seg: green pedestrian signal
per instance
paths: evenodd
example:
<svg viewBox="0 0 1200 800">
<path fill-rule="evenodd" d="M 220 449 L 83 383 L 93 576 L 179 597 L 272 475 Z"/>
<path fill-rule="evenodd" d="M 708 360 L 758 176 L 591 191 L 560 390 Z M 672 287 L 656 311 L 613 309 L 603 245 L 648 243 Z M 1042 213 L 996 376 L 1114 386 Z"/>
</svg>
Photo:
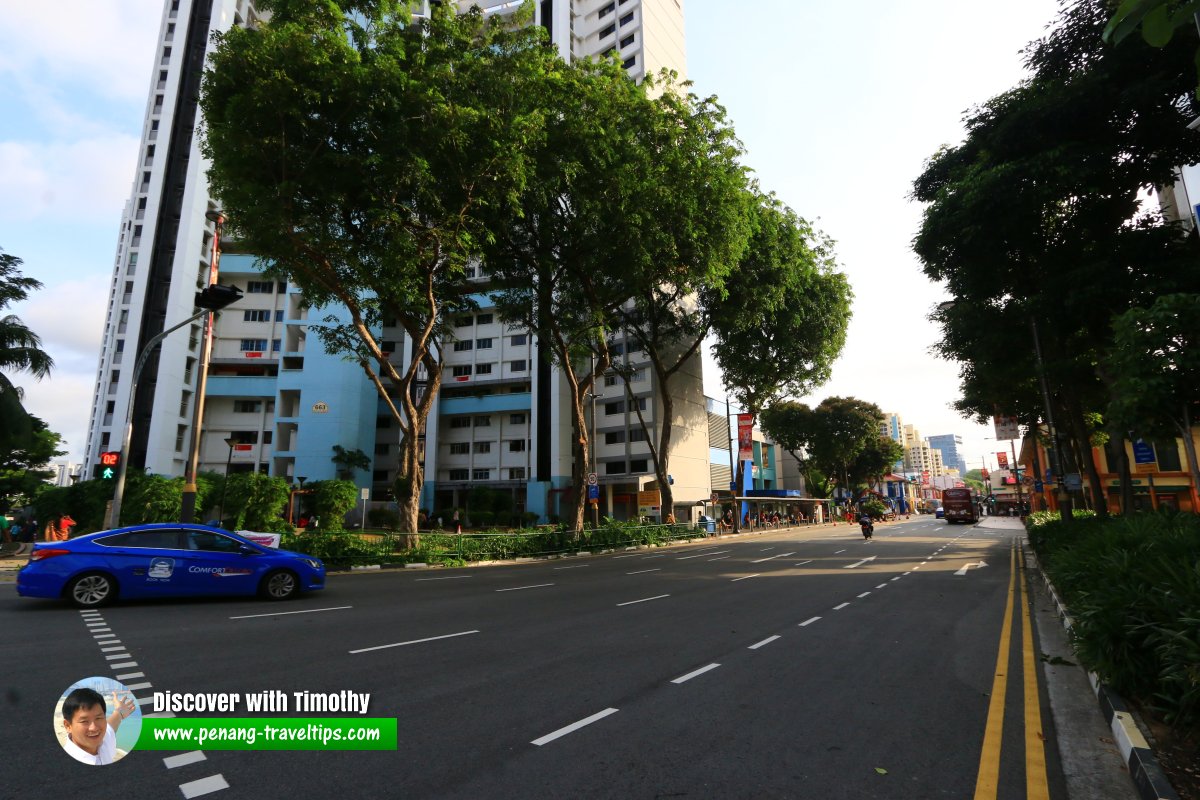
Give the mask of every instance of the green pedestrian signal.
<svg viewBox="0 0 1200 800">
<path fill-rule="evenodd" d="M 118 465 L 119 465 L 121 453 L 118 451 L 104 452 L 100 454 L 100 478 L 110 480 L 115 478 Z"/>
</svg>

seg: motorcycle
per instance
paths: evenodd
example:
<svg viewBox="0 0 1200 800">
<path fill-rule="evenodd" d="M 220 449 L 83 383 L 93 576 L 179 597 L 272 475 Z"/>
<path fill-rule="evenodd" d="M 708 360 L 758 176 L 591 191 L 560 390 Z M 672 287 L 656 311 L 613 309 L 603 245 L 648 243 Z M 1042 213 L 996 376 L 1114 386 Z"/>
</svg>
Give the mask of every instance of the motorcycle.
<svg viewBox="0 0 1200 800">
<path fill-rule="evenodd" d="M 860 521 L 861 528 L 864 539 L 871 539 L 873 534 L 874 529 L 872 520 L 864 516 Z"/>
</svg>

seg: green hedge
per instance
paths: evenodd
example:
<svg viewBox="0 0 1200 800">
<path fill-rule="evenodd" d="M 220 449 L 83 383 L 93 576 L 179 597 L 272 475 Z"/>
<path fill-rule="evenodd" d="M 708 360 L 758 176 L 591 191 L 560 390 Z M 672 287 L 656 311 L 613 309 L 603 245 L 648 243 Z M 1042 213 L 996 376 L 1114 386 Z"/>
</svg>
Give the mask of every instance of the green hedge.
<svg viewBox="0 0 1200 800">
<path fill-rule="evenodd" d="M 446 533 L 423 533 L 415 538 L 389 532 L 381 535 L 363 536 L 355 532 L 317 530 L 283 536 L 280 547 L 320 558 L 330 567 L 336 569 L 359 565 L 394 563 L 425 563 L 451 566 L 472 562 L 542 556 L 581 551 L 643 545 L 659 545 L 704 535 L 686 524 L 666 525 L 644 525 L 606 520 L 600 528 L 586 530 L 577 536 L 564 529 L 542 529 L 517 532 L 495 531 L 457 535 Z M 409 542 L 416 540 L 416 547 L 405 547 Z"/>
<path fill-rule="evenodd" d="M 1076 652 L 1082 663 L 1116 691 L 1160 713 L 1167 722 L 1185 729 L 1200 729 L 1200 518 L 1194 515 L 1149 513 L 1107 520 L 1079 517 L 1066 526 L 1059 520 L 1031 519 L 1028 525 L 1030 541 L 1075 621 L 1074 636 Z"/>
</svg>

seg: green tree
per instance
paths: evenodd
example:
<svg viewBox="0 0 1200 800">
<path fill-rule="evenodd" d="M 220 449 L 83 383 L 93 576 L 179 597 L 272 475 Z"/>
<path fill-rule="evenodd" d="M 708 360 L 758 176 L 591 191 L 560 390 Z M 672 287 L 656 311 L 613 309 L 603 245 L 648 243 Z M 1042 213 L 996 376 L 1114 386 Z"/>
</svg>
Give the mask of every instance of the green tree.
<svg viewBox="0 0 1200 800">
<path fill-rule="evenodd" d="M 748 191 L 746 171 L 737 161 L 743 152 L 723 109 L 713 97 L 701 98 L 665 79 L 654 102 L 656 114 L 641 114 L 633 121 L 642 128 L 641 138 L 649 143 L 655 156 L 627 199 L 643 211 L 639 230 L 650 252 L 649 270 L 628 278 L 630 300 L 616 309 L 630 350 L 640 350 L 648 357 L 661 410 L 655 409 L 656 439 L 639 404 L 631 404 L 646 435 L 665 514 L 674 508 L 673 491 L 668 476 L 675 421 L 676 378 L 685 370 L 698 370 L 700 347 L 712 328 L 713 316 L 699 302 L 700 295 L 717 296 L 745 248 L 753 194 Z M 628 360 L 615 359 L 613 368 L 625 385 L 627 401 L 632 401 L 639 387 L 630 383 L 636 372 Z"/>
<path fill-rule="evenodd" d="M 903 447 L 889 437 L 879 435 L 877 424 L 875 434 L 867 437 L 860 451 L 848 464 L 848 473 L 851 486 L 865 485 L 869 486 L 878 485 L 882 476 L 893 468 L 894 464 L 904 456 Z"/>
<path fill-rule="evenodd" d="M 65 454 L 60 448 L 61 436 L 50 430 L 40 418 L 30 415 L 29 419 L 31 431 L 27 436 L 23 436 L 8 449 L 0 449 L 0 513 L 28 504 L 40 493 L 50 487 L 47 481 L 54 476 L 54 471 L 44 468 L 52 459 Z"/>
<path fill-rule="evenodd" d="M 48 376 L 53 366 L 53 360 L 41 347 L 40 337 L 32 331 L 14 314 L 0 315 L 0 461 L 11 451 L 26 451 L 36 446 L 35 435 L 39 429 L 22 404 L 23 391 L 14 384 L 7 372 L 27 372 L 39 380 Z M 20 268 L 23 260 L 0 250 L 0 311 L 15 303 L 27 299 L 29 293 L 43 287 L 39 281 L 22 275 Z"/>
<path fill-rule="evenodd" d="M 398 498 L 402 528 L 415 532 L 423 481 L 420 436 L 442 383 L 442 353 L 450 340 L 446 320 L 471 304 L 467 270 L 492 234 L 481 222 L 481 211 L 511 200 L 528 181 L 527 144 L 538 139 L 548 116 L 541 107 L 544 78 L 564 68 L 540 27 L 511 27 L 504 18 L 489 23 L 478 8 L 458 15 L 455 3 L 434 3 L 430 17 L 412 18 L 406 3 L 389 0 L 274 0 L 262 4 L 272 15 L 252 28 L 236 27 L 218 37 L 204 80 L 202 106 L 207 126 L 202 152 L 214 162 L 208 177 L 244 247 L 300 287 L 312 307 L 344 306 L 348 320 L 331 315 L 316 332 L 331 352 L 343 352 L 362 366 L 402 431 Z M 398 325 L 405 333 L 403 366 L 395 365 L 380 345 L 382 323 Z"/>
<path fill-rule="evenodd" d="M 964 395 L 957 408 L 979 419 L 1002 409 L 1034 425 L 1042 415 L 1030 335 L 1035 324 L 1043 347 L 1046 378 L 1060 431 L 1066 431 L 1075 463 L 1086 472 L 1097 502 L 1103 490 L 1091 456 L 1089 416 L 1106 405 L 1106 391 L 1095 367 L 1112 344 L 1111 318 L 1164 292 L 1195 291 L 1200 274 L 1177 227 L 1141 206 L 1144 187 L 1171 184 L 1176 166 L 1200 159 L 1200 142 L 1185 126 L 1199 108 L 1189 92 L 1194 82 L 1191 34 L 1158 51 L 1134 41 L 1117 48 L 1106 48 L 1100 36 L 1109 12 L 1104 0 L 1084 0 L 1065 6 L 1056 28 L 1025 51 L 1033 77 L 968 114 L 966 142 L 935 154 L 915 183 L 914 197 L 928 204 L 914 246 L 930 279 L 944 282 L 957 303 L 935 314 L 947 333 L 938 351 L 963 363 Z"/>
<path fill-rule="evenodd" d="M 356 470 L 369 470 L 371 466 L 371 459 L 360 449 L 347 450 L 339 445 L 333 445 L 334 454 L 330 460 L 337 466 L 337 475 L 344 480 L 352 480 Z"/>
<path fill-rule="evenodd" d="M 763 410 L 785 395 L 805 395 L 828 380 L 833 362 L 844 347 L 852 294 L 845 276 L 837 271 L 832 242 L 772 197 L 761 196 L 754 208 L 751 237 L 741 260 L 717 295 L 704 299 L 714 319 L 714 356 L 723 373 L 726 388 L 756 423 Z M 735 481 L 742 486 L 744 464 L 739 461 Z"/>
<path fill-rule="evenodd" d="M 810 474 L 819 480 L 823 476 L 832 476 L 833 481 L 849 490 L 870 482 L 891 468 L 903 455 L 901 446 L 878 433 L 885 414 L 876 405 L 852 397 L 829 397 L 814 408 L 792 401 L 778 402 L 763 412 L 763 430 L 797 459 L 807 483 Z M 823 481 L 820 486 L 824 493 L 818 496 L 829 496 L 830 484 Z"/>
<path fill-rule="evenodd" d="M 264 532 L 282 532 L 281 516 L 284 512 L 289 499 L 290 488 L 286 479 L 257 472 L 241 472 L 228 476 L 224 492 L 225 500 L 224 518 L 231 520 L 232 530 L 248 530 Z"/>
<path fill-rule="evenodd" d="M 568 388 L 573 436 L 572 512 L 567 523 L 577 532 L 583 529 L 587 473 L 592 470 L 585 405 L 598 380 L 613 364 L 611 343 L 620 333 L 619 309 L 630 297 L 631 287 L 647 275 L 665 276 L 658 246 L 662 227 L 654 218 L 654 203 L 661 200 L 658 163 L 663 157 L 650 133 L 655 133 L 662 111 L 613 59 L 562 64 L 540 87 L 546 122 L 541 135 L 524 143 L 532 160 L 527 182 L 506 202 L 490 209 L 495 237 L 486 243 L 484 264 L 495 290 L 494 298 L 500 318 L 527 327 L 537 338 L 540 352 L 562 374 Z"/>
<path fill-rule="evenodd" d="M 1149 307 L 1132 309 L 1117 317 L 1114 323 L 1115 346 L 1107 355 L 1105 372 L 1112 382 L 1112 398 L 1108 408 L 1111 427 L 1119 431 L 1132 431 L 1151 437 L 1182 438 L 1194 487 L 1200 487 L 1200 466 L 1192 433 L 1193 425 L 1200 420 L 1200 294 L 1174 294 L 1160 297 Z"/>
<path fill-rule="evenodd" d="M 345 526 L 345 515 L 353 509 L 359 498 L 359 489 L 353 482 L 344 480 L 324 480 L 309 484 L 310 493 L 306 504 L 319 519 L 319 527 L 331 530 L 343 530 Z"/>
</svg>

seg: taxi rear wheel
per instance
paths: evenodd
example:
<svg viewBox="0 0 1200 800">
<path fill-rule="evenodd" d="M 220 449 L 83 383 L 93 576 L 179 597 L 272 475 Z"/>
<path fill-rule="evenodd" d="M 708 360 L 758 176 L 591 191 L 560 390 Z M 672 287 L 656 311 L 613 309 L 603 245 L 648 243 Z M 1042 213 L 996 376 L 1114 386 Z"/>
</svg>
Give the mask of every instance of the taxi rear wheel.
<svg viewBox="0 0 1200 800">
<path fill-rule="evenodd" d="M 86 573 L 75 578 L 69 583 L 66 593 L 67 598 L 76 606 L 82 608 L 93 608 L 105 605 L 111 602 L 117 596 L 117 585 L 111 576 L 101 573 Z"/>
<path fill-rule="evenodd" d="M 262 596 L 271 600 L 287 600 L 293 598 L 299 592 L 299 580 L 296 574 L 288 570 L 276 570 L 266 575 L 263 580 L 260 589 Z"/>
</svg>

